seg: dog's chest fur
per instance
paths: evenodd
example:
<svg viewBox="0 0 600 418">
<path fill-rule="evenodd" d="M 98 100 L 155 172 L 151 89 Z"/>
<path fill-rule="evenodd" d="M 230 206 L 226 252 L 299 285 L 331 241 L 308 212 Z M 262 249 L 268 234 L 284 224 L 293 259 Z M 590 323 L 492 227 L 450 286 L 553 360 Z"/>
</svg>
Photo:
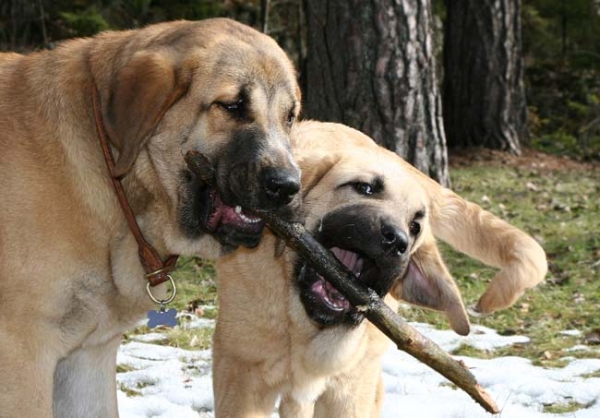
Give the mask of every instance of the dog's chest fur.
<svg viewBox="0 0 600 418">
<path fill-rule="evenodd" d="M 245 257 L 238 252 L 233 263 L 227 258 L 217 263 L 220 311 L 215 334 L 215 351 L 226 351 L 235 347 L 235 353 L 226 353 L 246 363 L 259 364 L 261 377 L 269 387 L 276 388 L 278 392 L 302 402 L 313 402 L 324 392 L 331 380 L 354 368 L 366 358 L 381 354 L 389 345 L 387 338 L 366 321 L 355 327 L 338 326 L 322 329 L 309 319 L 301 302 L 294 284 L 290 250 L 278 259 L 273 257 L 274 240 L 273 236 L 266 236 L 257 251 L 263 251 L 260 257 L 250 250 Z M 261 265 L 256 265 L 256 260 L 261 260 Z"/>
</svg>

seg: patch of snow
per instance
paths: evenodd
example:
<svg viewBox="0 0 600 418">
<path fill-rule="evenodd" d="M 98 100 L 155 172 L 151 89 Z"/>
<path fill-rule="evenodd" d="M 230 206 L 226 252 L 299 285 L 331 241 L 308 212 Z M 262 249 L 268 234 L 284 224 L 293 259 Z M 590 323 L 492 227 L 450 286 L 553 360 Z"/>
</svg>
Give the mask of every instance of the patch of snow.
<svg viewBox="0 0 600 418">
<path fill-rule="evenodd" d="M 192 351 L 132 341 L 120 347 L 117 363 L 133 370 L 117 374 L 119 409 L 121 418 L 159 417 L 164 418 L 204 418 L 213 417 L 211 350 Z M 487 360 L 458 356 L 470 369 L 480 383 L 502 410 L 500 417 L 537 418 L 559 417 L 600 418 L 600 378 L 584 376 L 600 371 L 600 359 L 584 359 L 564 358 L 569 363 L 563 368 L 547 369 L 535 366 L 527 359 L 516 357 L 501 357 Z M 439 374 L 402 351 L 392 348 L 382 358 L 385 393 L 382 418 L 410 417 L 429 418 L 476 418 L 490 416 L 463 391 L 455 388 Z M 428 325 L 412 323 L 412 325 L 449 352 L 465 344 L 484 351 L 517 343 L 528 343 L 528 338 L 521 336 L 502 336 L 492 329 L 475 325 L 469 337 L 460 337 L 450 331 L 439 331 Z M 574 402 L 588 406 L 573 413 L 560 415 L 543 413 L 544 405 Z M 136 395 L 129 397 L 123 390 Z"/>
<path fill-rule="evenodd" d="M 518 344 L 524 344 L 530 341 L 528 337 L 515 335 L 513 336 L 501 336 L 495 330 L 479 325 L 472 325 L 470 334 L 466 337 L 447 330 L 438 330 L 429 324 L 417 323 L 410 323 L 410 325 L 442 347 L 446 351 L 450 352 L 455 350 L 462 346 L 469 346 L 479 350 L 492 350 L 496 348 Z"/>
<path fill-rule="evenodd" d="M 577 330 L 564 330 L 559 332 L 560 335 L 569 336 L 579 336 L 581 335 L 581 331 Z"/>
<path fill-rule="evenodd" d="M 145 334 L 133 335 L 131 336 L 131 340 L 150 343 L 151 342 L 158 342 L 166 340 L 168 338 L 167 335 L 159 333 L 152 332 L 150 333 Z"/>
<path fill-rule="evenodd" d="M 570 352 L 573 351 L 591 351 L 591 348 L 588 346 L 579 344 L 569 348 L 564 349 L 564 351 Z"/>
</svg>

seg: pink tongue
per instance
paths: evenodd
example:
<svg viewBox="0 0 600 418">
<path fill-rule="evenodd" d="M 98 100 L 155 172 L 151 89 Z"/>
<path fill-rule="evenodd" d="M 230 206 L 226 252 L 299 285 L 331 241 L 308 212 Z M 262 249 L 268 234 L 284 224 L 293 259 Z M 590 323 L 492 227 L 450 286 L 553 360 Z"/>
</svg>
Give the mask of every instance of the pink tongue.
<svg viewBox="0 0 600 418">
<path fill-rule="evenodd" d="M 321 276 L 319 275 L 320 280 L 316 281 L 312 286 L 312 291 L 320 295 L 323 299 L 332 309 L 340 311 L 349 308 L 350 304 L 346 298 L 340 293 L 328 282 Z"/>
<path fill-rule="evenodd" d="M 313 291 L 321 295 L 329 306 L 336 310 L 342 310 L 350 308 L 350 304 L 346 298 L 331 284 L 319 275 L 320 280 L 313 284 Z M 360 258 L 357 254 L 347 250 L 343 250 L 337 247 L 334 247 L 330 249 L 334 255 L 357 277 L 359 277 L 364 263 L 362 258 Z"/>
<path fill-rule="evenodd" d="M 359 257 L 356 253 L 338 248 L 339 247 L 332 247 L 331 252 L 350 270 L 351 270 L 356 277 L 359 277 L 364 263 L 363 259 Z"/>
<path fill-rule="evenodd" d="M 210 191 L 210 196 L 213 201 L 214 210 L 211 214 L 207 225 L 210 229 L 215 230 L 219 224 L 223 215 L 223 210 L 225 207 L 217 193 L 213 190 Z"/>
<path fill-rule="evenodd" d="M 219 223 L 228 224 L 234 224 L 238 225 L 243 224 L 252 224 L 260 222 L 259 217 L 248 214 L 243 208 L 239 214 L 234 208 L 223 203 L 219 196 L 216 192 L 212 191 L 211 196 L 213 200 L 214 210 L 209 221 L 208 226 L 215 230 Z"/>
<path fill-rule="evenodd" d="M 345 300 L 344 296 L 331 284 L 329 282 L 325 281 L 323 285 L 324 288 L 330 298 L 336 301 L 340 301 Z"/>
</svg>

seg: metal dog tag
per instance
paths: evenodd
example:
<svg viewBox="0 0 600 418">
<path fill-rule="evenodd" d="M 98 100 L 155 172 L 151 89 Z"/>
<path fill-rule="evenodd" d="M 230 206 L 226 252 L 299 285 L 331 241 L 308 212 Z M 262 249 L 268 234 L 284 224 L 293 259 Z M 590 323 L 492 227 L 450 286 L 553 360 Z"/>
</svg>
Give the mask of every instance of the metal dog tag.
<svg viewBox="0 0 600 418">
<path fill-rule="evenodd" d="M 147 315 L 148 319 L 148 328 L 152 329 L 158 326 L 174 327 L 178 324 L 176 316 L 177 312 L 176 308 L 166 309 L 162 304 L 159 310 L 152 310 L 148 311 Z"/>
<path fill-rule="evenodd" d="M 158 326 L 174 327 L 178 324 L 176 316 L 177 310 L 173 308 L 169 309 L 166 309 L 167 304 L 173 301 L 177 292 L 176 286 L 174 281 L 170 275 L 167 275 L 172 287 L 171 295 L 165 299 L 157 299 L 152 293 L 150 283 L 147 284 L 147 292 L 152 301 L 159 304 L 159 310 L 151 310 L 147 312 L 148 322 L 148 328 L 152 329 Z"/>
</svg>

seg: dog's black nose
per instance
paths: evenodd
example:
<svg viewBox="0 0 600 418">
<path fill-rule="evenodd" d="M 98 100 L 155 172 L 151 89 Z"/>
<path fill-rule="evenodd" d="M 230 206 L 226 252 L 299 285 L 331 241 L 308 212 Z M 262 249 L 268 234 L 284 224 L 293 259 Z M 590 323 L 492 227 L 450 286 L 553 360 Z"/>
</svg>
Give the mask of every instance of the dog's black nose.
<svg viewBox="0 0 600 418">
<path fill-rule="evenodd" d="M 300 182 L 298 174 L 295 170 L 269 168 L 265 170 L 263 174 L 264 188 L 268 199 L 276 205 L 280 206 L 290 203 L 294 196 L 300 189 Z"/>
<path fill-rule="evenodd" d="M 381 227 L 381 233 L 382 237 L 381 241 L 382 247 L 386 253 L 397 254 L 404 254 L 408 247 L 408 238 L 407 234 L 395 226 L 383 223 Z"/>
</svg>

